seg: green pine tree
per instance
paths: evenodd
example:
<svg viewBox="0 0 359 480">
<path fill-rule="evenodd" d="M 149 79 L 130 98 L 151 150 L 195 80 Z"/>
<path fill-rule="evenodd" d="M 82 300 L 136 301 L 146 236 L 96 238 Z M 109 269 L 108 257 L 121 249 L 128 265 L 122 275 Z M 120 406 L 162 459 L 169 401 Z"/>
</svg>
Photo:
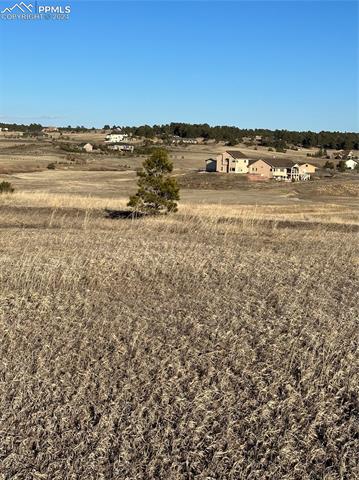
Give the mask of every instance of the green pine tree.
<svg viewBox="0 0 359 480">
<path fill-rule="evenodd" d="M 139 178 L 138 183 L 138 192 L 129 199 L 128 205 L 137 211 L 143 213 L 155 214 L 173 212 L 177 211 L 177 202 L 179 199 L 179 187 L 176 180 L 168 175 L 173 171 L 173 163 L 169 160 L 167 151 L 163 149 L 156 149 L 149 158 L 144 161 L 142 170 L 138 174 Z"/>
</svg>

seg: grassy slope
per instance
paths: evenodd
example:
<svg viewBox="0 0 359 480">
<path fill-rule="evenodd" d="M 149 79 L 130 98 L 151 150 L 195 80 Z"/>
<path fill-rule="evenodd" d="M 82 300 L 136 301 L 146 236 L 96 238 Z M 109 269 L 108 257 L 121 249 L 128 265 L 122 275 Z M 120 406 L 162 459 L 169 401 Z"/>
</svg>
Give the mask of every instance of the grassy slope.
<svg viewBox="0 0 359 480">
<path fill-rule="evenodd" d="M 302 229 L 276 229 L 275 224 L 268 227 L 250 217 L 224 222 L 220 213 L 199 217 L 197 209 L 166 219 L 150 219 L 133 222 L 104 220 L 96 213 L 88 220 L 86 211 L 39 209 L 26 210 L 9 206 L 1 210 L 0 253 L 1 429 L 0 471 L 5 478 L 162 479 L 265 479 L 354 478 L 359 474 L 355 454 L 359 447 L 357 388 L 358 320 L 356 274 L 358 263 L 355 233 Z"/>
</svg>

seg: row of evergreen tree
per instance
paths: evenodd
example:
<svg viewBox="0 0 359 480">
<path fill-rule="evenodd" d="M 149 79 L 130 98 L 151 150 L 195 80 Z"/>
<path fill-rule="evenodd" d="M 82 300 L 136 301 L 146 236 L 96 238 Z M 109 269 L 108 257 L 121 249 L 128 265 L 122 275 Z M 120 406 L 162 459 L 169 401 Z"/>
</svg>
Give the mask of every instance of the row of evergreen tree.
<svg viewBox="0 0 359 480">
<path fill-rule="evenodd" d="M 315 147 L 333 149 L 354 150 L 359 150 L 359 133 L 351 132 L 335 132 L 323 131 L 319 132 L 259 129 L 243 129 L 232 126 L 211 126 L 207 124 L 171 123 L 170 124 L 149 126 L 149 125 L 122 127 L 122 132 L 147 138 L 161 137 L 165 139 L 177 136 L 185 139 L 201 137 L 207 140 L 212 139 L 219 141 L 224 141 L 231 145 L 237 144 L 245 139 L 251 138 L 253 142 L 256 136 L 262 137 L 262 145 L 270 147 L 281 148 L 285 148 L 292 145 L 305 148 Z M 0 127 L 7 127 L 10 131 L 33 132 L 41 131 L 43 125 L 34 123 L 26 125 L 0 123 Z M 87 129 L 83 126 L 73 127 L 70 126 L 59 129 L 65 131 L 69 130 L 84 131 L 95 129 Z M 105 125 L 104 129 L 110 129 L 110 125 Z M 111 129 L 120 128 L 113 125 Z"/>
<path fill-rule="evenodd" d="M 214 139 L 217 141 L 224 141 L 234 145 L 248 138 L 254 140 L 256 136 L 262 137 L 262 145 L 270 147 L 283 147 L 291 145 L 300 146 L 304 148 L 317 147 L 336 149 L 359 149 L 359 134 L 354 132 L 335 132 L 321 131 L 320 133 L 309 131 L 269 130 L 270 129 L 243 129 L 232 126 L 211 126 L 206 124 L 171 123 L 164 125 L 145 125 L 137 127 L 123 127 L 122 131 L 138 136 L 150 138 L 157 136 L 164 137 L 178 136 L 182 138 L 194 138 L 201 137 L 207 140 Z"/>
</svg>

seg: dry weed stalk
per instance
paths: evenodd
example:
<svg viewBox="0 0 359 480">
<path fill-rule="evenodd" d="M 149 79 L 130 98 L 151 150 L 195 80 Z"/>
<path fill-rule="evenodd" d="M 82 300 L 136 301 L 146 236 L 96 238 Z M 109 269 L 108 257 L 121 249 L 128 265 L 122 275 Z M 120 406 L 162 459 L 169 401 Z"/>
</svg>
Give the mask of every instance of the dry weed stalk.
<svg viewBox="0 0 359 480">
<path fill-rule="evenodd" d="M 16 195 L 1 208 L 0 251 L 1 264 L 0 275 L 0 427 L 1 433 L 0 476 L 5 479 L 171 479 L 354 479 L 359 475 L 357 455 L 359 445 L 358 418 L 358 339 L 357 238 L 354 233 L 316 228 L 300 228 L 264 223 L 262 209 L 236 209 L 183 207 L 178 215 L 134 221 L 105 219 L 100 208 L 107 206 L 107 200 L 79 199 L 78 209 L 73 209 L 74 198 L 37 197 L 35 209 L 26 204 L 27 195 Z"/>
</svg>

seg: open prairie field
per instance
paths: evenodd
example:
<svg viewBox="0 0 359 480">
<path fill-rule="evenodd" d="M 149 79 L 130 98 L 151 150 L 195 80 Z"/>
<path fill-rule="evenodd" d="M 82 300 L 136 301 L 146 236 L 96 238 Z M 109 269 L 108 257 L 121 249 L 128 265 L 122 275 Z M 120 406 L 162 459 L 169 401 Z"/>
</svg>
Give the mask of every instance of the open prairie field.
<svg viewBox="0 0 359 480">
<path fill-rule="evenodd" d="M 146 156 L 140 155 L 123 156 L 111 152 L 103 153 L 95 151 L 89 154 L 76 152 L 75 156 L 78 162 L 68 161 L 69 153 L 60 148 L 61 143 L 72 146 L 87 142 L 100 145 L 105 139 L 105 134 L 91 132 L 80 134 L 67 134 L 60 137 L 57 134 L 47 138 L 38 140 L 24 137 L 8 136 L 0 135 L 0 174 L 22 173 L 46 170 L 49 163 L 55 163 L 58 170 L 87 170 L 91 171 L 106 170 L 137 169 Z M 269 152 L 267 148 L 261 147 L 254 148 L 243 145 L 232 147 L 225 147 L 223 142 L 219 144 L 200 145 L 181 145 L 168 147 L 171 159 L 177 172 L 186 172 L 204 169 L 206 159 L 213 157 L 227 149 L 239 149 L 249 157 L 254 159 L 278 157 L 289 158 L 296 162 L 308 160 L 307 153 L 313 153 L 316 149 L 295 151 L 289 150 L 285 153 Z M 311 163 L 321 166 L 326 160 L 318 159 L 311 159 Z"/>
<path fill-rule="evenodd" d="M 63 193 L 77 195 L 126 198 L 136 190 L 136 170 L 141 167 L 146 155 L 136 155 L 126 156 L 111 152 L 74 153 L 64 151 L 61 147 L 61 143 L 76 144 L 80 140 L 77 134 L 66 135 L 70 140 L 53 141 L 51 138 L 37 141 L 30 139 L 0 137 L 0 180 L 11 181 L 17 190 L 29 192 Z M 206 160 L 227 148 L 222 145 L 189 145 L 170 147 L 169 154 L 174 166 L 174 174 L 178 179 L 182 189 L 182 199 L 191 203 L 270 204 L 285 203 L 294 204 L 299 201 L 330 201 L 330 196 L 335 196 L 337 202 L 348 197 L 352 203 L 358 195 L 359 174 L 337 174 L 332 178 L 323 178 L 317 181 L 292 185 L 288 184 L 282 185 L 271 182 L 267 184 L 255 184 L 248 182 L 246 177 L 241 175 L 227 175 L 199 173 L 204 168 Z M 259 158 L 272 153 L 270 152 L 241 148 L 251 158 Z M 84 134 L 82 140 L 98 140 L 99 135 L 104 141 L 104 134 Z M 54 171 L 47 168 L 50 163 L 55 167 Z M 296 155 L 304 154 L 300 151 Z"/>
<path fill-rule="evenodd" d="M 115 218 L 136 188 L 136 170 L 144 158 L 80 154 L 78 164 L 69 164 L 67 156 L 51 143 L 10 143 L 0 148 L 1 180 L 11 181 L 16 193 L 0 196 L 0 478 L 23 480 L 31 479 L 195 479 L 351 479 L 359 477 L 357 454 L 359 446 L 358 413 L 358 269 L 359 263 L 358 176 L 346 174 L 316 181 L 291 184 L 247 182 L 238 176 L 198 173 L 210 151 L 173 149 L 174 173 L 182 187 L 179 212 L 175 215 L 133 220 Z M 56 162 L 56 170 L 47 169 L 47 162 Z"/>
<path fill-rule="evenodd" d="M 0 197 L 0 390 L 0 421 L 1 429 L 0 476 L 5 479 L 177 479 L 353 479 L 358 477 L 358 297 L 357 278 L 359 259 L 356 216 L 354 210 L 334 202 L 326 203 L 256 205 L 182 204 L 178 214 L 166 217 L 131 220 L 111 219 L 105 209 L 122 209 L 126 201 L 120 197 L 47 192 L 39 188 Z"/>
</svg>

